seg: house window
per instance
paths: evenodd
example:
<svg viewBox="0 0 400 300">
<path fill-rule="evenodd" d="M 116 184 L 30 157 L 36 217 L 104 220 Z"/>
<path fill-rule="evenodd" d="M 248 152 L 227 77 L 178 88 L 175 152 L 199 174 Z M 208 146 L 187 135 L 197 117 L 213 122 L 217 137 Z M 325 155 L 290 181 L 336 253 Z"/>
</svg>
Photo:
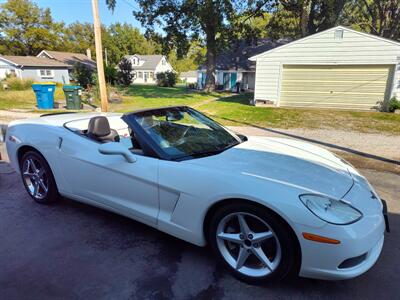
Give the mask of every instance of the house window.
<svg viewBox="0 0 400 300">
<path fill-rule="evenodd" d="M 164 59 L 162 59 L 162 65 L 166 65 L 166 60 Z"/>
<path fill-rule="evenodd" d="M 154 78 L 154 73 L 152 72 L 150 72 L 149 75 L 150 78 Z"/>
<path fill-rule="evenodd" d="M 139 71 L 138 74 L 138 78 L 143 78 L 143 72 Z"/>
<path fill-rule="evenodd" d="M 39 72 L 39 76 L 42 78 L 53 78 L 54 76 L 54 72 L 53 70 L 45 69 L 41 69 L 37 72 Z"/>
</svg>

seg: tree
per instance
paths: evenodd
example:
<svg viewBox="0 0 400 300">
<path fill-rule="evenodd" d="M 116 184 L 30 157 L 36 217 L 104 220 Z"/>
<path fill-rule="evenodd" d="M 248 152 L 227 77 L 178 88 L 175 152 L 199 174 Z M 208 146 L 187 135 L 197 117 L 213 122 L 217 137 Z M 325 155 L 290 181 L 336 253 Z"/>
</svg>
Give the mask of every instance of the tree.
<svg viewBox="0 0 400 300">
<path fill-rule="evenodd" d="M 302 36 L 301 30 L 298 24 L 299 24 L 298 17 L 291 11 L 284 9 L 282 5 L 279 5 L 276 10 L 271 16 L 266 28 L 266 36 L 272 39 L 277 40 L 281 38 L 290 38 L 294 39 Z"/>
<path fill-rule="evenodd" d="M 43 9 L 29 0 L 9 0 L 0 6 L 0 31 L 6 45 L 6 50 L 4 54 L 27 55 L 35 55 L 44 49 L 57 49 L 60 45 L 61 41 L 58 33 L 62 30 L 63 24 L 54 22 L 49 9 Z"/>
<path fill-rule="evenodd" d="M 120 83 L 126 86 L 128 86 L 131 84 L 133 77 L 133 70 L 131 62 L 127 58 L 123 58 L 119 64 L 118 67 L 118 79 Z"/>
<path fill-rule="evenodd" d="M 171 71 L 168 71 L 164 72 L 160 72 L 156 74 L 156 77 L 157 85 L 161 87 L 172 87 L 176 85 L 177 79 L 177 75 L 175 72 Z"/>
<path fill-rule="evenodd" d="M 191 40 L 189 50 L 185 56 L 179 59 L 177 53 L 176 49 L 173 49 L 168 55 L 168 59 L 172 66 L 175 71 L 179 73 L 191 70 L 197 70 L 198 66 L 204 63 L 205 59 L 205 48 L 200 40 Z"/>
<path fill-rule="evenodd" d="M 160 53 L 161 51 L 161 46 L 156 44 L 154 41 L 149 41 L 142 35 L 138 29 L 129 24 L 125 23 L 117 23 L 109 26 L 105 31 L 103 35 L 103 45 L 104 49 L 107 49 L 109 63 L 114 64 L 118 64 L 123 57 L 128 54 L 143 54 L 141 55 Z"/>
<path fill-rule="evenodd" d="M 104 66 L 105 78 L 107 83 L 113 85 L 114 85 L 117 80 L 118 76 L 118 72 L 115 66 L 114 65 L 110 65 L 108 66 Z"/>
<path fill-rule="evenodd" d="M 64 31 L 63 38 L 63 49 L 70 52 L 82 53 L 86 53 L 86 49 L 91 49 L 91 53 L 95 54 L 95 48 L 93 24 L 89 23 L 85 23 L 75 22 L 64 28 L 63 33 Z"/>
<path fill-rule="evenodd" d="M 74 80 L 78 82 L 79 85 L 86 89 L 92 85 L 94 81 L 93 74 L 93 70 L 84 64 L 80 63 L 76 63 L 73 68 L 72 76 Z"/>
<path fill-rule="evenodd" d="M 336 25 L 343 12 L 345 4 L 350 0 L 280 0 L 276 2 L 276 6 L 282 5 L 283 9 L 293 14 L 297 18 L 301 36 L 303 37 L 332 27 Z"/>
<path fill-rule="evenodd" d="M 248 19 L 262 13 L 262 11 L 267 5 L 271 3 L 271 0 L 246 0 L 184 0 L 180 1 L 168 0 L 136 0 L 141 10 L 134 12 L 134 16 L 150 31 L 154 30 L 154 25 L 161 27 L 166 34 L 164 40 L 170 48 L 176 48 L 178 59 L 185 55 L 190 48 L 189 39 L 194 36 L 204 36 L 207 51 L 206 54 L 206 66 L 207 70 L 206 81 L 206 90 L 215 90 L 215 61 L 219 46 L 219 42 L 224 42 L 227 37 L 237 30 L 242 30 L 249 27 L 237 25 L 245 24 Z M 117 0 L 105 0 L 111 9 L 115 7 Z"/>
<path fill-rule="evenodd" d="M 400 40 L 400 0 L 353 0 L 348 2 L 345 8 L 345 15 L 343 18 L 343 23 L 351 26 L 363 31 L 390 39 Z"/>
</svg>

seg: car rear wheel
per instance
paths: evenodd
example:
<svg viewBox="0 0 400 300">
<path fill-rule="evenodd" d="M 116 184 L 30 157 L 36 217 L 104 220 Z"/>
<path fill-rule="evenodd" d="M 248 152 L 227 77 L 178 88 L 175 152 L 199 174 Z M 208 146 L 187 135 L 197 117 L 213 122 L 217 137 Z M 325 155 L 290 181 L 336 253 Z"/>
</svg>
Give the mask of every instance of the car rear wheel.
<svg viewBox="0 0 400 300">
<path fill-rule="evenodd" d="M 216 211 L 211 220 L 210 228 L 208 237 L 211 247 L 227 268 L 238 278 L 249 283 L 256 284 L 260 284 L 269 281 L 282 279 L 294 269 L 297 257 L 296 252 L 297 247 L 292 234 L 286 223 L 273 213 L 268 210 L 255 205 L 242 203 L 237 203 L 222 207 Z"/>
<path fill-rule="evenodd" d="M 37 202 L 43 204 L 48 204 L 53 202 L 58 199 L 58 192 L 54 178 L 54 177 L 48 164 L 44 158 L 37 152 L 33 151 L 27 151 L 22 157 L 20 163 L 20 171 L 22 178 L 23 183 L 29 195 Z"/>
</svg>

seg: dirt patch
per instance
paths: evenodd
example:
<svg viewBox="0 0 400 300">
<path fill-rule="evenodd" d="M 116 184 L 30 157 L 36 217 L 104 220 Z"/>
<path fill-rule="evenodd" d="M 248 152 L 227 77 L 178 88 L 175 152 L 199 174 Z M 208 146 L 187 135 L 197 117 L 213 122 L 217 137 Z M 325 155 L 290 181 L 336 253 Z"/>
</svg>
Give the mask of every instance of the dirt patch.
<svg viewBox="0 0 400 300">
<path fill-rule="evenodd" d="M 388 172 L 400 175 L 400 165 L 398 164 L 390 163 L 367 158 L 354 154 L 341 151 L 331 151 L 333 152 L 353 165 L 355 168 L 360 169 L 360 168 L 384 172 Z"/>
</svg>

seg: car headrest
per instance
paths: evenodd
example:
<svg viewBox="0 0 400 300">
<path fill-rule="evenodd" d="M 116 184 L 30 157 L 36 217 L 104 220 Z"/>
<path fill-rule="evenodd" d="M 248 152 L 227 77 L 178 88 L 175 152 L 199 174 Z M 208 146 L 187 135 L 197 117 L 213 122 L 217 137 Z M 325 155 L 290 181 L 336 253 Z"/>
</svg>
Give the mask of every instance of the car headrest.
<svg viewBox="0 0 400 300">
<path fill-rule="evenodd" d="M 95 136 L 100 137 L 109 135 L 111 131 L 109 123 L 107 118 L 103 116 L 95 116 L 97 117 L 92 117 L 89 122 L 88 129 L 88 134 L 91 134 Z"/>
</svg>

